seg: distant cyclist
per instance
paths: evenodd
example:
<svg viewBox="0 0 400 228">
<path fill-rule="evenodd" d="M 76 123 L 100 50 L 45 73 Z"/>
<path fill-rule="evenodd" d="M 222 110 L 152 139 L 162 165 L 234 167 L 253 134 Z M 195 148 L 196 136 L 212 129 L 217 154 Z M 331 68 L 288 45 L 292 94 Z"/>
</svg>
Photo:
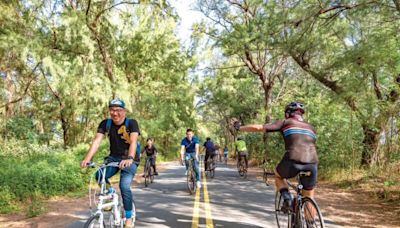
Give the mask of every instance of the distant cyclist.
<svg viewBox="0 0 400 228">
<path fill-rule="evenodd" d="M 180 153 L 182 162 L 183 160 L 185 161 L 186 171 L 188 170 L 188 160 L 190 159 L 194 159 L 194 169 L 196 176 L 196 180 L 197 188 L 201 187 L 200 177 L 199 160 L 199 139 L 196 137 L 194 137 L 194 132 L 193 130 L 189 128 L 186 132 L 186 137 L 182 139 L 181 144 L 181 149 Z"/>
<path fill-rule="evenodd" d="M 292 102 L 286 106 L 284 112 L 285 116 L 285 120 L 280 120 L 270 124 L 260 125 L 252 125 L 240 126 L 240 122 L 236 121 L 234 124 L 235 129 L 247 132 L 281 132 L 285 143 L 285 149 L 286 151 L 282 159 L 275 169 L 275 180 L 277 191 L 279 190 L 284 200 L 282 211 L 288 211 L 292 206 L 292 198 L 289 192 L 286 179 L 294 177 L 301 171 L 310 171 L 311 175 L 301 178 L 301 183 L 303 186 L 303 196 L 314 197 L 314 189 L 316 185 L 317 177 L 317 171 L 318 159 L 316 147 L 316 133 L 313 126 L 305 121 L 303 117 L 305 110 L 304 105 L 299 102 Z"/>
<path fill-rule="evenodd" d="M 126 221 L 126 227 L 133 227 L 132 214 L 133 204 L 132 202 L 133 198 L 131 188 L 131 184 L 136 172 L 140 160 L 139 151 L 137 151 L 137 140 L 140 133 L 138 124 L 136 120 L 126 118 L 126 110 L 124 101 L 118 99 L 114 99 L 109 104 L 109 111 L 111 119 L 106 119 L 101 122 L 97 130 L 97 133 L 93 142 L 86 156 L 80 165 L 83 168 L 87 166 L 97 151 L 104 136 L 104 135 L 108 135 L 110 143 L 110 154 L 107 158 L 107 162 L 119 162 L 119 167 L 108 167 L 105 179 L 109 185 L 109 179 L 120 171 L 120 180 L 119 185 L 121 192 Z M 96 173 L 96 178 L 97 180 L 101 179 L 100 173 Z"/>
<path fill-rule="evenodd" d="M 224 155 L 225 163 L 227 161 L 228 157 L 228 155 L 229 151 L 227 146 L 225 146 L 223 151 Z"/>
<path fill-rule="evenodd" d="M 215 151 L 216 149 L 214 144 L 210 137 L 208 137 L 207 136 L 206 141 L 203 145 L 205 149 L 206 153 L 205 154 L 204 162 L 205 170 L 206 171 L 208 170 L 207 161 L 210 156 L 213 160 L 215 156 Z"/>
<path fill-rule="evenodd" d="M 154 142 L 152 138 L 148 138 L 146 141 L 147 144 L 146 145 L 144 149 L 145 153 L 149 160 L 150 158 L 150 163 L 153 167 L 154 173 L 154 175 L 158 175 L 158 172 L 156 170 L 156 157 L 158 152 L 155 146 L 154 147 Z"/>
<path fill-rule="evenodd" d="M 243 139 L 242 137 L 238 137 L 236 142 L 235 143 L 236 152 L 237 158 L 237 163 L 239 164 L 242 158 L 243 159 L 245 160 L 246 168 L 247 170 L 248 168 L 248 153 L 246 145 L 246 143 Z"/>
</svg>

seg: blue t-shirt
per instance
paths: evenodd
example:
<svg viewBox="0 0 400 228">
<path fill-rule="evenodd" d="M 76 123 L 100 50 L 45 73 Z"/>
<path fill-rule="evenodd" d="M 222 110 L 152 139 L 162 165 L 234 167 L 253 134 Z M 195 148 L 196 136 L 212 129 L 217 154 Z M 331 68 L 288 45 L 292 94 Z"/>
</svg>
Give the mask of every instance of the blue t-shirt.
<svg viewBox="0 0 400 228">
<path fill-rule="evenodd" d="M 193 141 L 189 141 L 186 137 L 184 138 L 183 138 L 181 142 L 181 146 L 184 146 L 186 150 L 185 149 L 186 153 L 191 153 L 196 152 L 195 148 L 197 143 L 198 145 L 199 143 L 199 139 L 197 137 L 193 137 L 192 140 Z"/>
</svg>

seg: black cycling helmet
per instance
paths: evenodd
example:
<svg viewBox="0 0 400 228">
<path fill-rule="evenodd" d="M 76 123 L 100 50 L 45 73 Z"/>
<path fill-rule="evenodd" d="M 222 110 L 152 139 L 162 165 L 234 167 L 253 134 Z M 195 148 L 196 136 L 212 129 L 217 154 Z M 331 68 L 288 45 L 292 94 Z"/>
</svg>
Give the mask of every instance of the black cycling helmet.
<svg viewBox="0 0 400 228">
<path fill-rule="evenodd" d="M 305 112 L 305 108 L 303 104 L 299 102 L 292 102 L 288 104 L 285 108 L 285 113 L 289 113 L 289 114 L 294 112 L 296 111 L 300 111 L 303 115 Z"/>
</svg>

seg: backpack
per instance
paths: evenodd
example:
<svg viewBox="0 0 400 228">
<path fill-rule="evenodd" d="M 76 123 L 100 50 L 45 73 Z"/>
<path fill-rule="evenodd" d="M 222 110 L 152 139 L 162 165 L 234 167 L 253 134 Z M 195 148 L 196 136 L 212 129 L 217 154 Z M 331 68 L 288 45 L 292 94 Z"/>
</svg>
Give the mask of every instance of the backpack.
<svg viewBox="0 0 400 228">
<path fill-rule="evenodd" d="M 109 135 L 110 130 L 112 123 L 112 119 L 108 118 L 106 121 L 106 134 Z M 136 158 L 140 159 L 141 155 L 141 148 L 140 143 L 138 140 L 137 143 L 136 153 L 135 160 Z M 125 118 L 125 120 L 124 124 L 127 129 L 129 125 L 129 120 L 131 119 Z"/>
<path fill-rule="evenodd" d="M 212 140 L 208 141 L 205 143 L 206 151 L 209 152 L 214 152 L 215 151 L 215 147 L 212 141 L 210 141 Z"/>
</svg>

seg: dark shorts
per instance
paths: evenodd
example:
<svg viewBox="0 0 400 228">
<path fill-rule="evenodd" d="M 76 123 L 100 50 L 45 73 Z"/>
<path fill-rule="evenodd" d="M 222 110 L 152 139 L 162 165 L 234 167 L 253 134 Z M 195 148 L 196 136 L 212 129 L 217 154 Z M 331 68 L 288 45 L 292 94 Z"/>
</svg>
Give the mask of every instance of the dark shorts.
<svg viewBox="0 0 400 228">
<path fill-rule="evenodd" d="M 300 181 L 303 186 L 305 190 L 312 190 L 316 186 L 318 165 L 315 163 L 310 163 L 306 164 L 297 162 L 289 159 L 283 159 L 281 161 L 277 166 L 276 169 L 278 173 L 281 177 L 286 179 L 295 177 L 299 172 L 304 171 L 310 171 L 312 175 L 308 176 L 302 177 L 301 176 Z"/>
<path fill-rule="evenodd" d="M 239 156 L 242 157 L 247 157 L 248 156 L 248 152 L 246 151 L 239 151 Z"/>
</svg>

